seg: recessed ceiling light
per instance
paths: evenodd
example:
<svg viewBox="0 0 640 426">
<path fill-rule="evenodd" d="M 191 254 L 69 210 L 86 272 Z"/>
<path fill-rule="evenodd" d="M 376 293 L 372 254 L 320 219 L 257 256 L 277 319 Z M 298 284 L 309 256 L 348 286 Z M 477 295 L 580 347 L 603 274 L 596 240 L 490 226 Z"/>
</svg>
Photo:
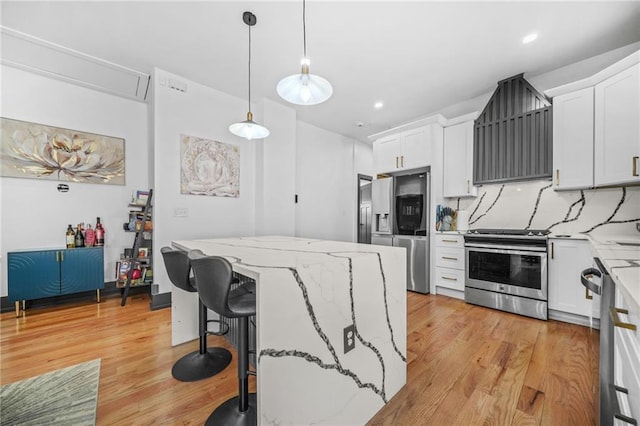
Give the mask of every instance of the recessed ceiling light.
<svg viewBox="0 0 640 426">
<path fill-rule="evenodd" d="M 527 44 L 537 39 L 538 35 L 537 33 L 531 33 L 523 38 L 522 41 L 523 44 Z"/>
<path fill-rule="evenodd" d="M 384 103 L 380 101 L 376 102 L 375 101 L 374 108 L 379 109 L 381 109 L 384 105 Z"/>
</svg>

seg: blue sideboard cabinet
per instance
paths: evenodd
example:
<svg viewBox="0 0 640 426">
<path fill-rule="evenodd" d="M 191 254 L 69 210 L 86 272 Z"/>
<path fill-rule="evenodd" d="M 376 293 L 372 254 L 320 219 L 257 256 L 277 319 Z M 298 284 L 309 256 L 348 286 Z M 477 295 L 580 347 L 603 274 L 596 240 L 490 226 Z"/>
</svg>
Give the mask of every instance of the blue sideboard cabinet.
<svg viewBox="0 0 640 426">
<path fill-rule="evenodd" d="M 35 250 L 7 252 L 8 276 L 8 297 L 10 302 L 15 302 L 16 316 L 20 314 L 20 301 L 23 301 L 94 290 L 96 290 L 97 302 L 100 302 L 100 290 L 104 288 L 104 260 L 103 247 L 87 247 L 85 248 Z"/>
</svg>

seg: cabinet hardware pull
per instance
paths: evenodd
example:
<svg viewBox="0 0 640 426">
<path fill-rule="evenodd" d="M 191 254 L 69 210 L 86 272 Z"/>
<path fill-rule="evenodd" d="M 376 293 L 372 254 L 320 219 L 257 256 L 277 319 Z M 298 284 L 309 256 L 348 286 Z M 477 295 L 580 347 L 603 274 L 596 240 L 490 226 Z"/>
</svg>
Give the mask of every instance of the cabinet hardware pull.
<svg viewBox="0 0 640 426">
<path fill-rule="evenodd" d="M 457 242 L 457 240 L 445 239 L 443 239 L 442 242 L 458 243 Z"/>
<path fill-rule="evenodd" d="M 559 185 L 560 180 L 559 173 L 559 169 L 556 169 L 556 185 Z"/>
<path fill-rule="evenodd" d="M 633 157 L 632 158 L 632 172 L 633 176 L 640 176 L 638 173 L 638 161 L 640 157 L 636 156 L 635 156 Z"/>
<path fill-rule="evenodd" d="M 404 158 L 405 157 L 401 156 L 401 167 L 404 167 Z"/>
<path fill-rule="evenodd" d="M 554 259 L 554 242 L 551 242 L 551 259 Z"/>
<path fill-rule="evenodd" d="M 467 180 L 467 193 L 470 193 L 470 180 Z"/>
<path fill-rule="evenodd" d="M 441 276 L 442 279 L 453 281 L 457 281 L 457 278 L 453 278 L 445 276 Z"/>
<path fill-rule="evenodd" d="M 620 308 L 614 306 L 610 308 L 610 316 L 614 324 L 614 326 L 622 328 L 630 329 L 635 331 L 637 328 L 635 324 L 627 323 L 621 321 L 618 315 L 620 313 L 624 314 L 628 314 L 628 310 Z"/>
<path fill-rule="evenodd" d="M 459 260 L 458 259 L 454 257 L 442 256 L 442 260 L 443 259 L 455 261 Z"/>
<path fill-rule="evenodd" d="M 55 258 L 56 262 L 59 262 L 59 254 L 61 253 L 56 251 L 55 254 Z"/>
<path fill-rule="evenodd" d="M 60 252 L 60 261 L 63 262 L 64 260 L 64 252 Z"/>
<path fill-rule="evenodd" d="M 593 296 L 589 294 L 589 289 L 585 287 L 585 298 L 588 300 L 592 300 L 593 298 Z"/>
<path fill-rule="evenodd" d="M 396 157 L 396 168 L 399 168 L 398 163 L 399 157 Z"/>
</svg>

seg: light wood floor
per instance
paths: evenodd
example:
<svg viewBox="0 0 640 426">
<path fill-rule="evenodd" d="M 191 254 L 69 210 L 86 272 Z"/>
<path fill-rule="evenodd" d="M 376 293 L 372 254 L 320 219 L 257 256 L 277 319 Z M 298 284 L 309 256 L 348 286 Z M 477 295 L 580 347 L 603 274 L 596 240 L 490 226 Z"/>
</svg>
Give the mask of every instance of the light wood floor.
<svg viewBox="0 0 640 426">
<path fill-rule="evenodd" d="M 370 423 L 394 425 L 457 425 L 496 424 L 589 425 L 595 423 L 597 404 L 598 333 L 583 327 L 552 321 L 545 322 L 474 306 L 443 296 L 426 296 L 408 293 L 408 383 Z M 125 424 L 202 424 L 214 408 L 237 392 L 235 353 L 232 349 L 234 362 L 218 376 L 198 382 L 184 383 L 174 380 L 170 372 L 172 364 L 184 354 L 197 349 L 195 341 L 171 349 L 171 309 L 150 311 L 147 295 L 138 295 L 130 298 L 126 307 L 119 307 L 120 298 L 107 298 L 99 304 L 89 302 L 29 311 L 26 317 L 16 319 L 13 313 L 2 314 L 0 329 L 0 383 L 4 384 L 97 358 L 102 358 L 97 417 L 98 425 Z M 211 336 L 208 345 L 229 347 L 223 339 Z"/>
</svg>

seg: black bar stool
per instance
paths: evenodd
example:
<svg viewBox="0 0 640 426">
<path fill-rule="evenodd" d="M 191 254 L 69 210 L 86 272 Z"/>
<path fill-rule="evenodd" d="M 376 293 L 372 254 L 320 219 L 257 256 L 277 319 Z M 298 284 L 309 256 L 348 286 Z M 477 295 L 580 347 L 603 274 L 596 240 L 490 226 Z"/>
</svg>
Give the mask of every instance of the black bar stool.
<svg viewBox="0 0 640 426">
<path fill-rule="evenodd" d="M 256 315 L 256 294 L 240 287 L 231 291 L 232 278 L 232 266 L 225 258 L 214 256 L 204 256 L 200 253 L 192 251 L 189 254 L 200 297 L 205 306 L 222 316 L 230 318 L 238 318 L 239 322 L 238 333 L 238 366 L 239 394 L 217 407 L 207 420 L 206 425 L 257 425 L 257 414 L 256 393 L 249 393 L 248 379 L 249 371 L 249 317 Z"/>
<path fill-rule="evenodd" d="M 174 378 L 181 381 L 190 382 L 212 377 L 227 367 L 231 361 L 231 353 L 226 348 L 214 347 L 207 348 L 207 334 L 222 335 L 228 331 L 228 325 L 216 320 L 207 320 L 207 309 L 198 297 L 199 319 L 199 350 L 189 353 L 178 360 L 172 367 L 172 374 Z M 183 251 L 173 249 L 169 247 L 162 247 L 161 251 L 169 278 L 175 286 L 188 292 L 197 292 L 194 278 L 190 277 L 191 267 L 188 255 Z M 208 332 L 208 322 L 220 322 L 220 332 Z"/>
</svg>

